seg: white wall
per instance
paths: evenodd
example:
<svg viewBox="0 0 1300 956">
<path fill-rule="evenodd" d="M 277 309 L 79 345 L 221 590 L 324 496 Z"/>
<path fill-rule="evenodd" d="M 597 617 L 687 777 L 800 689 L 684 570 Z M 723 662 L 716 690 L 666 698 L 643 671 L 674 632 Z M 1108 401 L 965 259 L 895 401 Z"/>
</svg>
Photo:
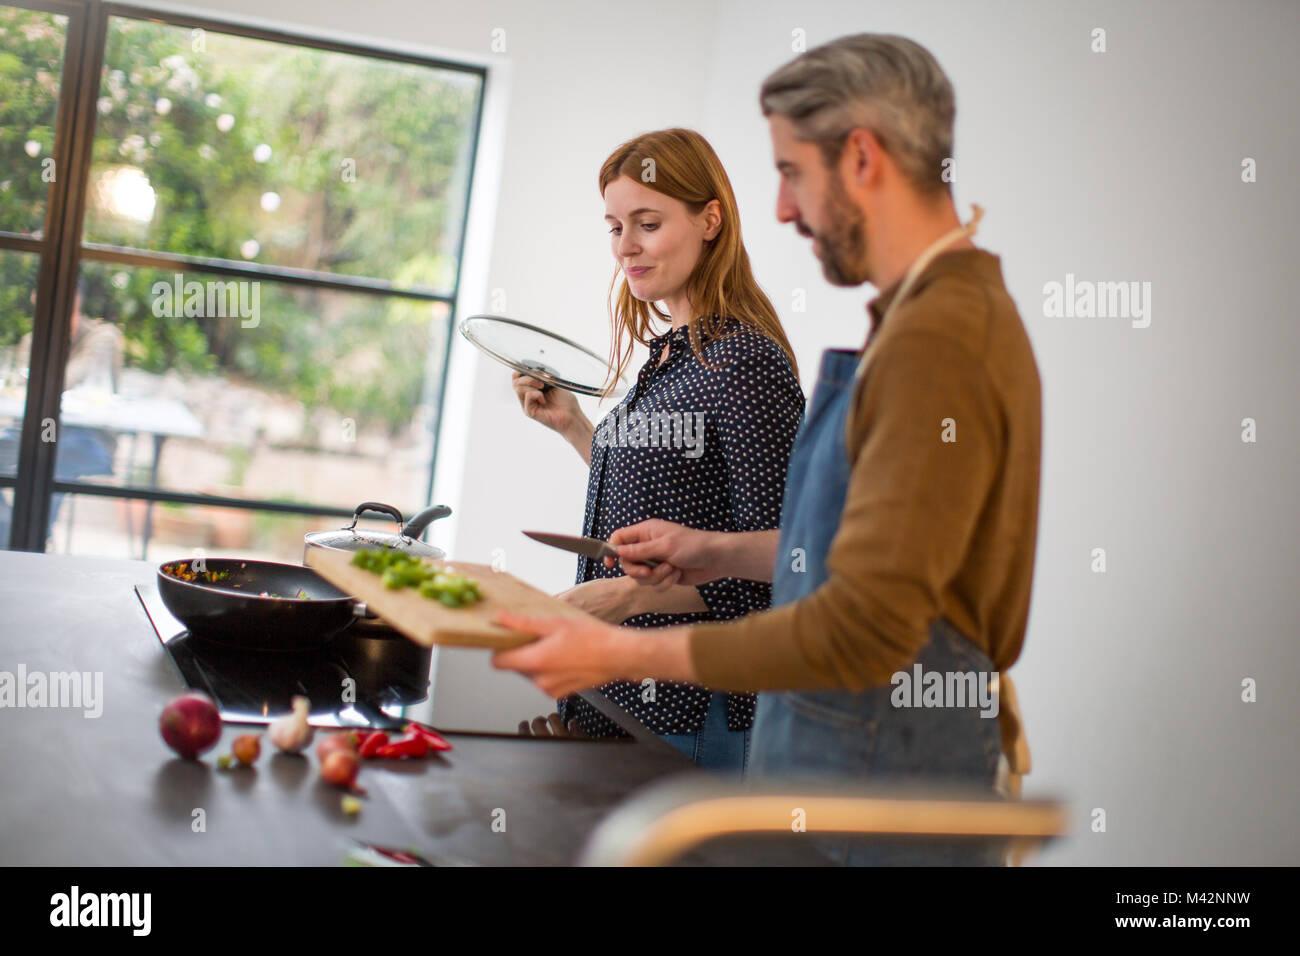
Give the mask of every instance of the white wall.
<svg viewBox="0 0 1300 956">
<path fill-rule="evenodd" d="M 793 340 L 808 391 L 821 348 L 860 344 L 871 290 L 831 290 L 803 240 L 772 217 L 776 180 L 755 94 L 764 74 L 791 57 L 791 29 L 805 29 L 809 45 L 861 30 L 904 33 L 930 47 L 957 87 L 957 197 L 963 218 L 974 200 L 987 209 L 977 242 L 1002 256 L 1005 276 L 1034 342 L 1044 387 L 1044 452 L 1038 562 L 1025 653 L 1015 670 L 1035 762 L 1026 794 L 1063 796 L 1074 810 L 1075 834 L 1040 858 L 1049 863 L 1228 864 L 1300 862 L 1300 768 L 1292 736 L 1299 725 L 1296 570 L 1300 563 L 1293 492 L 1300 484 L 1292 363 L 1300 342 L 1285 250 L 1296 248 L 1300 191 L 1290 171 L 1300 147 L 1294 116 L 1300 8 L 1290 3 L 765 3 L 713 0 L 653 4 L 370 2 L 361 16 L 351 0 L 224 0 L 219 9 L 364 39 L 458 50 L 510 67 L 499 181 L 493 222 L 476 222 L 470 253 L 483 261 L 466 279 L 467 312 L 482 306 L 487 289 L 505 290 L 508 312 L 605 349 L 604 296 L 612 270 L 594 177 L 607 152 L 632 133 L 669 125 L 695 126 L 713 141 L 738 192 L 749 253 Z M 550 590 L 570 584 L 574 564 L 519 536 L 521 527 L 579 528 L 586 471 L 569 448 L 518 413 L 505 370 L 467 352 L 459 355 L 448 414 L 463 424 L 464 452 L 445 434 L 438 488 L 459 511 L 452 554 L 479 561 L 504 548 L 510 570 Z M 508 725 L 548 704 L 517 678 L 490 673 L 476 651 L 441 657 L 437 705 Z M 1152 282 L 1152 325 L 1138 330 L 1122 319 L 1044 319 L 1042 286 L 1069 273 L 1081 279 Z M 506 28 L 506 56 L 487 50 L 492 27 Z M 1090 53 L 1090 30 L 1107 29 L 1108 53 Z M 1240 182 L 1240 160 L 1257 159 L 1259 182 Z M 1106 809 L 1107 833 L 1088 832 L 1091 809 Z M 1240 702 L 1242 679 L 1259 681 L 1259 702 Z M 1241 443 L 1240 421 L 1256 418 L 1259 442 Z M 1090 571 L 1092 548 L 1106 548 L 1108 572 Z M 807 290 L 807 312 L 791 312 L 793 290 Z"/>
</svg>

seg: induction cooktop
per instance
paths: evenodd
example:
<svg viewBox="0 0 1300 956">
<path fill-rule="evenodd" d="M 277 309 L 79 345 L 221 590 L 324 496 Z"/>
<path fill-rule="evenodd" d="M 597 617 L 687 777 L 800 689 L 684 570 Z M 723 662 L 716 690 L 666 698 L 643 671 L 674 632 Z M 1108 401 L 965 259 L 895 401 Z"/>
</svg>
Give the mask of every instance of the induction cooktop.
<svg viewBox="0 0 1300 956">
<path fill-rule="evenodd" d="M 228 647 L 195 637 L 165 607 L 155 587 L 138 585 L 134 589 L 146 616 L 185 687 L 206 693 L 214 700 L 224 722 L 266 724 L 291 712 L 291 699 L 299 694 L 311 700 L 310 724 L 319 727 L 361 727 L 387 730 L 403 728 L 409 719 L 428 721 L 433 653 L 385 627 L 359 621 L 330 641 L 323 649 L 306 652 L 271 652 Z M 597 689 L 588 689 L 577 694 L 620 727 L 631 741 L 658 749 L 670 746 Z M 440 720 L 437 725 L 441 731 L 496 736 L 517 735 L 501 729 L 453 718 Z"/>
<path fill-rule="evenodd" d="M 291 712 L 291 698 L 300 694 L 311 700 L 310 724 L 321 727 L 361 727 L 398 730 L 406 724 L 405 709 L 429 698 L 431 653 L 393 633 L 345 631 L 320 650 L 298 653 L 255 651 L 224 646 L 194 637 L 167 610 L 154 587 L 135 587 L 136 595 L 169 657 L 186 687 L 206 693 L 215 701 L 224 722 L 264 724 Z"/>
</svg>

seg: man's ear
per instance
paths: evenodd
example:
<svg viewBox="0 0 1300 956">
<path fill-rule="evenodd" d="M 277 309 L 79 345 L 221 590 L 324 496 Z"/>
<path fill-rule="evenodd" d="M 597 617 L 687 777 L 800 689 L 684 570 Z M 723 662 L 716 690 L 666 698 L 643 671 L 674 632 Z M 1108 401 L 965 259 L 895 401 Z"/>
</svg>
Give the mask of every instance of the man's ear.
<svg viewBox="0 0 1300 956">
<path fill-rule="evenodd" d="M 851 130 L 846 139 L 841 161 L 843 167 L 851 182 L 860 185 L 865 185 L 879 174 L 883 150 L 876 136 L 869 130 L 860 127 Z"/>
</svg>

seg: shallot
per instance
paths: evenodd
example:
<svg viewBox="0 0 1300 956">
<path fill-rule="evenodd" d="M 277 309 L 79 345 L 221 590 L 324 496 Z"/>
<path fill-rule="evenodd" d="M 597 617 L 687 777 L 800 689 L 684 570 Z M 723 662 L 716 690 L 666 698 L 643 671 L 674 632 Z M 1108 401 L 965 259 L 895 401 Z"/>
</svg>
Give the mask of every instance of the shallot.
<svg viewBox="0 0 1300 956">
<path fill-rule="evenodd" d="M 347 789 L 352 788 L 360 768 L 360 759 L 354 750 L 347 749 L 337 749 L 322 760 L 320 770 L 321 778 L 333 785 Z"/>
<path fill-rule="evenodd" d="M 318 743 L 316 749 L 317 758 L 323 764 L 329 755 L 340 750 L 356 753 L 358 748 L 356 736 L 351 732 L 337 733 L 325 735 Z"/>
<path fill-rule="evenodd" d="M 260 735 L 247 734 L 236 737 L 232 743 L 231 752 L 235 759 L 244 766 L 250 766 L 260 757 Z"/>
</svg>

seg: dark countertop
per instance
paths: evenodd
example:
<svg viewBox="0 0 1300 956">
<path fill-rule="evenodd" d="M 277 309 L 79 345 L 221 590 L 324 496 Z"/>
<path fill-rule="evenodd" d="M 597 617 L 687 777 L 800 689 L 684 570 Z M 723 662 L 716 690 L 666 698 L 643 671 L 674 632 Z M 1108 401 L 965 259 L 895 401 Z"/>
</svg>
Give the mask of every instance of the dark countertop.
<svg viewBox="0 0 1300 956">
<path fill-rule="evenodd" d="M 0 865 L 339 865 L 350 837 L 382 845 L 411 848 L 433 859 L 489 864 L 548 865 L 573 863 L 591 830 L 613 807 L 639 788 L 674 773 L 703 774 L 672 748 L 659 742 L 566 741 L 471 734 L 447 734 L 456 749 L 442 757 L 408 764 L 366 764 L 360 781 L 370 793 L 358 818 L 341 813 L 339 791 L 316 780 L 316 759 L 277 754 L 266 739 L 256 767 L 219 772 L 215 759 L 246 726 L 227 725 L 221 743 L 196 763 L 176 758 L 159 737 L 156 719 L 165 703 L 184 689 L 131 587 L 153 583 L 155 566 L 146 562 L 0 552 L 0 672 L 102 672 L 102 715 L 92 719 L 76 708 L 0 707 L 0 764 L 6 768 L 0 799 Z M 691 854 L 691 863 L 799 862 L 783 853 L 742 854 L 720 843 L 716 851 Z"/>
</svg>

